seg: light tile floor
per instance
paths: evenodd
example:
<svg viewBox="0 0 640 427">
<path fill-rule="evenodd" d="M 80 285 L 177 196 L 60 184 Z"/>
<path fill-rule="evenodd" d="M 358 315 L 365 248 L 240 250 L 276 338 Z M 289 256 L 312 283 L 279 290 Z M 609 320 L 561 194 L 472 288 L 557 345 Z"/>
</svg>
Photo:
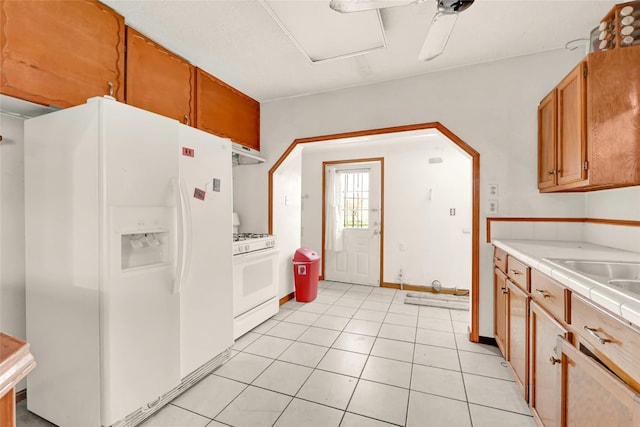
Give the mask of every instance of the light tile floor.
<svg viewBox="0 0 640 427">
<path fill-rule="evenodd" d="M 536 425 L 504 360 L 496 347 L 469 342 L 465 333 L 469 312 L 423 306 L 405 305 L 403 291 L 320 281 L 317 300 L 308 304 L 290 301 L 282 306 L 279 313 L 236 341 L 229 361 L 144 423 L 143 427 L 287 426 L 324 427 L 432 426 L 463 427 L 516 426 L 531 427 Z M 51 425 L 27 412 L 22 401 L 18 408 L 18 427 Z"/>
</svg>

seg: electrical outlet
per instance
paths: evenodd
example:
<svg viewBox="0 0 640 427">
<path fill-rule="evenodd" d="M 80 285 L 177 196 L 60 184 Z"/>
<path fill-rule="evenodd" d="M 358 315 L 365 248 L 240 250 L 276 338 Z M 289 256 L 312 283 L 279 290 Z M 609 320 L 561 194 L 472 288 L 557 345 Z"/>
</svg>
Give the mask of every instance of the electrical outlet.
<svg viewBox="0 0 640 427">
<path fill-rule="evenodd" d="M 498 184 L 490 184 L 488 185 L 489 193 L 489 197 L 495 198 L 498 197 Z"/>
<path fill-rule="evenodd" d="M 488 214 L 491 215 L 498 215 L 498 201 L 496 200 L 488 200 Z"/>
<path fill-rule="evenodd" d="M 450 208 L 450 213 L 449 211 L 450 216 L 455 216 L 456 212 L 455 208 Z"/>
</svg>

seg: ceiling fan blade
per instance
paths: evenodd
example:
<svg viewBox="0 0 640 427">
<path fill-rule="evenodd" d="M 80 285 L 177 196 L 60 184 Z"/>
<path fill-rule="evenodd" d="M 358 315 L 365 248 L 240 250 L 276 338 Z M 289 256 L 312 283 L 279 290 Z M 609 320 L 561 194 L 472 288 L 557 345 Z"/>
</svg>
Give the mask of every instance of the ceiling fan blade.
<svg viewBox="0 0 640 427">
<path fill-rule="evenodd" d="M 341 13 L 345 13 L 384 8 L 399 6 L 404 6 L 416 2 L 416 0 L 330 0 L 330 8 Z"/>
<path fill-rule="evenodd" d="M 457 19 L 458 13 L 454 12 L 442 11 L 435 14 L 428 31 L 425 41 L 418 57 L 419 60 L 426 61 L 433 59 L 440 55 L 444 50 Z"/>
</svg>

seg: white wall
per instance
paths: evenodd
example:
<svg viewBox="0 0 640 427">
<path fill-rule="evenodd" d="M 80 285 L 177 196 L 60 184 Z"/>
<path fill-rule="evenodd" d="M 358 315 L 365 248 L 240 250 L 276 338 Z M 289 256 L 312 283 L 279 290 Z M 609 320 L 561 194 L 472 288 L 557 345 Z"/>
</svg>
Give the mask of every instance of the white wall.
<svg viewBox="0 0 640 427">
<path fill-rule="evenodd" d="M 0 331 L 24 339 L 26 335 L 25 322 L 25 263 L 24 254 L 25 240 L 24 207 L 24 169 L 23 120 L 2 115 L 1 120 L 0 134 L 4 137 L 0 147 L 0 233 L 2 237 L 0 243 Z"/>
<path fill-rule="evenodd" d="M 0 133 L 3 137 L 0 147 L 0 297 L 0 331 L 24 340 L 26 339 L 25 286 L 25 258 L 24 254 L 25 242 L 24 197 L 24 163 L 23 124 L 22 120 L 0 114 Z M 24 380 L 17 385 L 16 389 L 21 390 L 27 387 Z"/>
<path fill-rule="evenodd" d="M 437 279 L 447 287 L 471 288 L 471 165 L 470 158 L 443 136 L 431 135 L 416 139 L 404 140 L 400 136 L 385 143 L 358 143 L 341 146 L 321 147 L 322 143 L 312 144 L 303 150 L 302 175 L 303 208 L 302 213 L 302 245 L 321 251 L 322 245 L 322 161 L 348 160 L 378 157 L 384 157 L 385 200 L 384 209 L 383 281 L 389 283 L 399 283 L 399 273 L 402 268 L 404 282 L 416 285 L 428 285 Z M 430 157 L 441 157 L 444 163 L 429 164 Z M 454 258 L 458 261 L 455 268 L 449 268 L 447 261 Z M 456 216 L 449 216 L 449 208 L 456 208 Z M 429 201 L 429 189 L 433 195 Z"/>
<path fill-rule="evenodd" d="M 618 219 L 640 221 L 640 186 L 625 188 L 599 191 L 586 193 L 586 217 L 595 218 Z M 584 240 L 594 243 L 622 249 L 640 252 L 640 227 L 620 226 L 609 226 L 601 224 L 586 223 L 583 230 Z"/>
<path fill-rule="evenodd" d="M 297 147 L 273 176 L 273 225 L 274 233 L 278 238 L 280 275 L 279 280 L 279 296 L 283 297 L 293 292 L 294 286 L 292 259 L 296 250 L 302 246 L 300 238 L 301 222 L 302 156 L 300 147 Z"/>
<path fill-rule="evenodd" d="M 584 216 L 584 194 L 540 194 L 537 189 L 537 104 L 571 69 L 582 57 L 583 52 L 559 50 L 371 85 L 261 104 L 261 149 L 270 167 L 295 139 L 343 132 L 436 121 L 440 122 L 481 154 L 481 204 L 480 303 L 480 336 L 493 336 L 492 303 L 491 246 L 485 243 L 484 218 L 488 197 L 487 184 L 499 184 L 499 215 L 505 216 Z M 246 190 L 258 194 L 248 215 L 252 224 L 267 226 L 267 187 L 260 181 L 265 179 L 257 174 L 242 182 L 236 181 L 233 185 L 246 185 Z"/>
</svg>

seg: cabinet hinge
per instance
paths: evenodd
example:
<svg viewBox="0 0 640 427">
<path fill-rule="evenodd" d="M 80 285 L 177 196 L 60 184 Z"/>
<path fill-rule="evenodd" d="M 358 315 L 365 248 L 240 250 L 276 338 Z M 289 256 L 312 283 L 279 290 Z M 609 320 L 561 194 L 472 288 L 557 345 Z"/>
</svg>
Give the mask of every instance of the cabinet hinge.
<svg viewBox="0 0 640 427">
<path fill-rule="evenodd" d="M 586 78 L 588 74 L 588 70 L 586 66 L 586 64 L 583 69 L 583 77 Z"/>
<path fill-rule="evenodd" d="M 585 161 L 583 165 L 583 168 L 584 170 L 588 170 L 588 161 Z"/>
</svg>

